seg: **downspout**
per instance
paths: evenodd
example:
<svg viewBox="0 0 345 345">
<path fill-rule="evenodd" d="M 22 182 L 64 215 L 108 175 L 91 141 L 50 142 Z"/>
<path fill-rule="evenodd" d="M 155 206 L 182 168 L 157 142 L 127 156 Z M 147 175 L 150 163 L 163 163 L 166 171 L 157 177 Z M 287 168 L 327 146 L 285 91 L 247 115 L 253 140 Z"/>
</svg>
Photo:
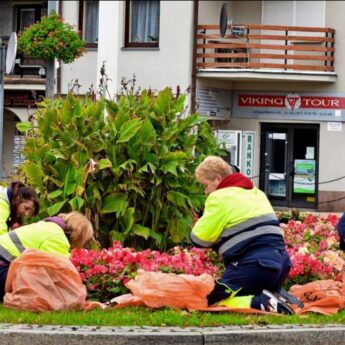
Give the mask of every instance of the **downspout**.
<svg viewBox="0 0 345 345">
<path fill-rule="evenodd" d="M 192 66 L 191 87 L 191 112 L 192 114 L 196 112 L 196 76 L 197 70 L 196 66 L 197 46 L 197 32 L 198 18 L 199 4 L 199 0 L 194 0 L 193 19 L 193 43 L 192 62 Z"/>
<path fill-rule="evenodd" d="M 59 60 L 59 66 L 57 70 L 57 93 L 60 97 L 61 93 L 61 60 Z M 59 0 L 58 7 L 58 12 L 61 18 L 63 17 L 63 1 L 61 0 Z"/>
</svg>

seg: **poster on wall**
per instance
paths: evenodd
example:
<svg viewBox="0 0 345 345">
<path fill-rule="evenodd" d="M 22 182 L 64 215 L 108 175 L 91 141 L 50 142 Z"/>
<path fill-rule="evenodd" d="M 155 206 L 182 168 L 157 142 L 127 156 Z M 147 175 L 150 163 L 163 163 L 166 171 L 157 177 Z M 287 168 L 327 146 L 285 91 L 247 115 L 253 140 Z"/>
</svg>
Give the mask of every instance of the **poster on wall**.
<svg viewBox="0 0 345 345">
<path fill-rule="evenodd" d="M 294 179 L 293 192 L 299 194 L 315 194 L 315 169 L 316 165 L 315 160 L 309 159 L 303 160 L 295 160 L 294 163 L 295 174 Z"/>
<path fill-rule="evenodd" d="M 211 88 L 201 87 L 197 89 L 197 102 L 198 108 L 197 110 L 200 115 L 226 118 L 230 117 L 231 111 L 231 105 L 232 95 L 230 90 Z"/>
<path fill-rule="evenodd" d="M 15 135 L 14 138 L 13 158 L 13 164 L 15 168 L 17 168 L 22 164 L 25 159 L 24 151 L 25 141 L 25 136 L 21 135 Z"/>
</svg>

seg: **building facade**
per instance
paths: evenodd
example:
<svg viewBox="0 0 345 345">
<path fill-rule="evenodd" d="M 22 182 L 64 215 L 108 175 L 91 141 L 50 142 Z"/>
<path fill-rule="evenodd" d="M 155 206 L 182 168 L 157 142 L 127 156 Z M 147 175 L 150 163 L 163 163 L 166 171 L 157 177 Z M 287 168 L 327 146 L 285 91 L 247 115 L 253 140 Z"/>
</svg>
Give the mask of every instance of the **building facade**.
<svg viewBox="0 0 345 345">
<path fill-rule="evenodd" d="M 78 30 L 87 43 L 87 50 L 83 57 L 68 65 L 57 65 L 55 92 L 64 95 L 70 90 L 83 94 L 98 87 L 101 67 L 105 65 L 109 91 L 112 96 L 120 88 L 122 78 L 131 79 L 135 73 L 137 87 L 158 90 L 167 86 L 191 91 L 188 101 L 188 111 L 197 111 L 208 118 L 220 143 L 225 145 L 229 152 L 229 159 L 266 192 L 275 206 L 305 208 L 323 211 L 343 211 L 345 207 L 345 157 L 341 154 L 344 141 L 345 101 L 345 76 L 342 56 L 345 52 L 345 24 L 342 18 L 345 2 L 335 1 L 80 1 L 53 1 L 58 13 Z M 23 103 L 5 103 L 5 143 L 6 171 L 10 172 L 14 157 L 15 122 L 26 120 L 35 109 L 24 107 L 25 99 L 33 99 L 32 93 L 41 96 L 44 91 L 44 79 L 39 74 L 39 67 L 28 75 L 30 68 L 17 65 L 16 75 L 6 77 L 5 98 L 19 100 L 22 93 Z M 13 31 L 19 31 L 48 11 L 48 1 L 1 1 L 0 6 L 0 36 L 6 37 Z M 39 66 L 45 62 L 27 60 L 27 66 Z"/>
</svg>

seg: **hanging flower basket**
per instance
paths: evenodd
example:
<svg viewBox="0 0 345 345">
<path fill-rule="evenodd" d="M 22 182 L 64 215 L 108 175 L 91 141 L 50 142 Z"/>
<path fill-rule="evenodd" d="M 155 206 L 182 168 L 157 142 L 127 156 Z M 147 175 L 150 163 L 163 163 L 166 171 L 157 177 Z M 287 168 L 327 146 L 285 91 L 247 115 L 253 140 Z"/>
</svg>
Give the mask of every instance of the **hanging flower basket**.
<svg viewBox="0 0 345 345">
<path fill-rule="evenodd" d="M 85 43 L 71 25 L 63 22 L 62 18 L 53 11 L 49 16 L 42 17 L 40 22 L 38 22 L 29 27 L 19 34 L 18 45 L 18 49 L 34 58 L 39 58 L 48 60 L 56 58 L 61 60 L 65 63 L 70 63 L 81 56 L 82 56 L 85 49 Z"/>
</svg>

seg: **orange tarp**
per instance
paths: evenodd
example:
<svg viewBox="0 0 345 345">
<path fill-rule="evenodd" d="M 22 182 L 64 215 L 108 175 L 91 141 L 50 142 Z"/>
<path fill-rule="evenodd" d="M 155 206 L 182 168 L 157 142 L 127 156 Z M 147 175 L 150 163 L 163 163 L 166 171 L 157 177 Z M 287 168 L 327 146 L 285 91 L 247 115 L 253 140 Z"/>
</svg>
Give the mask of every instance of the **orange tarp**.
<svg viewBox="0 0 345 345">
<path fill-rule="evenodd" d="M 295 285 L 291 287 L 290 292 L 304 303 L 304 308 L 293 308 L 297 314 L 303 314 L 309 312 L 314 312 L 329 315 L 334 314 L 345 307 L 345 286 L 344 282 L 338 282 L 331 280 L 320 280 L 301 285 Z"/>
<path fill-rule="evenodd" d="M 147 272 L 139 269 L 136 278 L 127 282 L 126 287 L 128 287 L 132 293 L 113 298 L 112 303 L 116 304 L 117 308 L 129 306 L 147 306 L 153 308 L 167 307 L 180 308 L 185 308 L 189 310 L 212 311 L 231 311 L 244 313 L 265 314 L 270 313 L 253 309 L 232 309 L 220 306 L 210 307 L 207 304 L 207 296 L 213 289 L 215 283 L 213 277 L 207 274 L 197 276 L 181 274 L 154 272 Z"/>
<path fill-rule="evenodd" d="M 49 254 L 38 250 L 27 250 L 15 260 L 10 265 L 6 282 L 6 293 L 4 297 L 4 306 L 21 310 L 28 310 L 37 312 L 44 311 L 73 310 L 84 310 L 91 309 L 102 305 L 98 303 L 90 303 L 86 302 L 87 293 L 76 268 L 70 260 L 60 255 Z"/>
<path fill-rule="evenodd" d="M 214 286 L 214 279 L 205 273 L 199 276 L 170 274 L 158 272 L 147 272 L 139 270 L 135 279 L 129 281 L 126 285 L 132 293 L 114 298 L 112 301 L 118 307 L 145 305 L 152 308 L 157 308 L 165 306 L 177 308 L 185 308 L 189 310 L 216 311 L 229 311 L 245 313 L 264 314 L 269 314 L 269 313 L 253 309 L 233 309 L 225 307 L 208 307 L 206 297 L 212 290 Z M 303 314 L 309 312 L 314 312 L 329 315 L 334 314 L 345 307 L 345 288 L 344 283 L 328 280 L 314 282 L 299 286 L 295 285 L 290 289 L 290 293 L 299 298 L 304 302 L 304 308 L 298 308 L 292 304 L 292 306 L 296 314 Z"/>
</svg>

